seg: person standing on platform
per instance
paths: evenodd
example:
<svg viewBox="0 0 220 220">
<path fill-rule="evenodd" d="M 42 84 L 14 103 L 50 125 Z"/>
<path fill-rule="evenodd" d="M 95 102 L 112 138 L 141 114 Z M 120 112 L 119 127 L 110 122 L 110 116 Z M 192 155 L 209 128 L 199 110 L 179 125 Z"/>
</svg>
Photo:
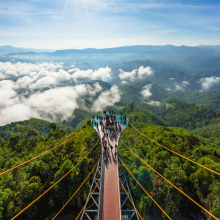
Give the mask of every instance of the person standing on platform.
<svg viewBox="0 0 220 220">
<path fill-rule="evenodd" d="M 113 147 L 114 146 L 110 145 L 111 151 L 112 152 Z"/>
</svg>

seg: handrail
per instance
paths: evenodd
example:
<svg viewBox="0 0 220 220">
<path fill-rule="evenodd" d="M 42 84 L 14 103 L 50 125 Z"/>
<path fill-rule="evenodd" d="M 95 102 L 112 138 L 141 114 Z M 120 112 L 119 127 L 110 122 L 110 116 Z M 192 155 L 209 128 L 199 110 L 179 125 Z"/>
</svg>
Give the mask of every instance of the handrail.
<svg viewBox="0 0 220 220">
<path fill-rule="evenodd" d="M 104 186 L 104 180 L 105 170 L 104 163 L 103 154 L 103 150 L 101 150 L 102 154 L 101 163 L 101 169 L 100 180 L 99 195 L 98 210 L 98 216 L 97 214 L 98 220 L 102 220 L 103 216 L 103 202 Z"/>
<path fill-rule="evenodd" d="M 125 126 L 123 126 L 121 131 L 119 135 L 119 141 L 120 139 L 120 138 L 124 131 L 127 129 L 129 121 L 129 118 L 125 119 L 127 120 L 127 124 L 126 122 Z"/>
<path fill-rule="evenodd" d="M 101 141 L 101 156 L 102 154 L 101 163 L 101 171 L 100 175 L 99 192 L 98 209 L 97 218 L 98 220 L 102 220 L 103 210 L 103 201 L 104 185 L 104 170 L 105 172 L 104 165 L 103 153 L 102 146 L 102 139 L 99 131 L 96 126 L 92 126 L 92 122 L 91 124 L 92 128 L 95 130 L 99 137 Z"/>
</svg>

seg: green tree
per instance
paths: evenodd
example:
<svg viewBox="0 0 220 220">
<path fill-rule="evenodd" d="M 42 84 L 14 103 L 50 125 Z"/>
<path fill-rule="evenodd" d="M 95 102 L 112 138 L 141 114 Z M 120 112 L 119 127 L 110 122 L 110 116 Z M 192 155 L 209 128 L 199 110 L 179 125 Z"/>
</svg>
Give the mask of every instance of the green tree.
<svg viewBox="0 0 220 220">
<path fill-rule="evenodd" d="M 57 127 L 55 123 L 49 123 L 49 125 L 48 125 L 50 129 L 52 129 L 54 132 L 57 128 Z"/>
</svg>

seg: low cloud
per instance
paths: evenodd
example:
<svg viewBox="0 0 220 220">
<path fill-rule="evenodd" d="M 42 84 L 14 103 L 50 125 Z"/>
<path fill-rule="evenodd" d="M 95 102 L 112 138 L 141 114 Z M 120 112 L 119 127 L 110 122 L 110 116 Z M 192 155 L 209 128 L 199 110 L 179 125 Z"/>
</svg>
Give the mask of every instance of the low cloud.
<svg viewBox="0 0 220 220">
<path fill-rule="evenodd" d="M 138 71 L 137 75 L 138 73 L 138 78 L 142 79 L 144 76 L 150 76 L 154 74 L 153 70 L 152 70 L 150 66 L 149 68 L 149 66 L 145 68 L 142 66 L 140 67 L 139 67 Z"/>
<path fill-rule="evenodd" d="M 183 83 L 179 84 L 176 82 L 174 83 L 175 89 L 176 90 L 180 90 L 184 91 L 185 89 L 189 84 L 190 83 L 186 81 L 182 81 L 182 82 Z"/>
<path fill-rule="evenodd" d="M 185 86 L 189 85 L 189 82 L 185 81 L 182 81 L 182 85 Z"/>
<path fill-rule="evenodd" d="M 105 107 L 110 106 L 111 106 L 116 102 L 120 101 L 120 93 L 118 87 L 115 85 L 113 85 L 109 90 L 102 92 L 99 96 L 95 101 L 93 105 L 92 109 L 94 112 L 103 110 Z"/>
<path fill-rule="evenodd" d="M 119 69 L 120 74 L 119 75 L 120 80 L 126 80 L 124 79 L 128 80 L 133 81 L 136 79 L 136 74 L 137 70 L 134 70 L 130 72 L 126 72 L 121 69 Z"/>
<path fill-rule="evenodd" d="M 19 62 L 15 63 L 7 62 L 0 62 L 0 80 L 7 79 L 13 79 L 13 81 L 16 81 L 16 88 L 35 89 L 39 89 L 43 87 L 58 86 L 63 83 L 67 83 L 67 85 L 72 85 L 72 81 L 73 82 L 77 83 L 79 79 L 84 80 L 100 80 L 107 81 L 111 79 L 111 68 L 108 67 L 104 68 L 100 68 L 96 70 L 89 69 L 87 70 L 81 70 L 78 68 L 74 68 L 74 65 L 71 65 L 67 71 L 63 66 L 64 63 L 52 63 L 54 62 L 46 63 L 48 62 L 34 64 L 30 63 L 23 63 Z"/>
<path fill-rule="evenodd" d="M 168 107 L 172 107 L 172 105 L 165 102 L 162 102 L 162 103 L 158 101 L 151 100 L 148 102 L 146 102 L 146 104 L 150 104 L 149 105 L 158 107 L 162 105 L 166 107 L 167 108 Z"/>
<path fill-rule="evenodd" d="M 154 74 L 153 70 L 149 66 L 145 68 L 142 66 L 140 66 L 139 69 L 134 69 L 134 70 L 130 72 L 126 72 L 121 69 L 119 69 L 119 76 L 120 80 L 125 81 L 123 80 L 128 80 L 132 82 L 133 81 L 137 79 L 143 79 L 145 77 L 150 76 Z"/>
<path fill-rule="evenodd" d="M 90 69 L 86 70 L 81 70 L 72 65 L 68 68 L 64 68 L 64 63 L 45 63 L 47 62 L 34 64 L 30 63 L 22 63 L 0 62 L 0 126 L 16 121 L 19 121 L 35 117 L 55 122 L 60 122 L 72 115 L 72 114 L 76 108 L 82 108 L 90 112 L 93 110 L 99 110 L 120 100 L 120 96 L 118 87 L 114 86 L 109 90 L 103 90 L 102 86 L 97 82 L 91 85 L 87 84 L 82 84 L 71 86 L 72 82 L 76 82 L 80 79 L 84 80 L 111 79 L 111 68 L 107 67 L 94 70 Z M 87 107 L 78 101 L 80 97 L 85 97 L 95 102 L 91 109 Z M 41 89 L 47 87 L 46 91 Z M 97 94 L 99 95 L 96 101 Z"/>
<path fill-rule="evenodd" d="M 145 98 L 147 98 L 151 96 L 152 96 L 152 94 L 150 90 L 151 90 L 153 84 L 148 84 L 144 86 L 142 92 L 141 90 L 141 95 Z"/>
<path fill-rule="evenodd" d="M 38 91 L 31 94 L 27 97 L 21 96 L 23 95 L 18 95 L 15 89 L 16 87 L 16 83 L 10 80 L 2 80 L 0 83 L 0 126 L 16 121 L 26 120 L 32 118 L 38 118 L 53 122 L 61 122 L 71 116 L 76 108 L 82 108 L 87 111 L 91 113 L 91 109 L 85 106 L 78 103 L 78 98 L 86 96 L 91 97 L 94 101 L 94 105 L 92 107 L 92 111 L 101 110 L 107 106 L 112 104 L 120 100 L 120 96 L 119 91 L 117 86 L 112 86 L 110 90 L 103 91 L 103 89 L 98 82 L 94 83 L 92 86 L 88 84 L 84 84 L 73 86 L 62 87 L 50 89 L 42 92 Z M 100 94 L 96 100 L 94 100 L 96 96 L 98 94 Z"/>
<path fill-rule="evenodd" d="M 105 68 L 99 68 L 98 70 L 94 70 L 94 71 L 91 69 L 85 70 L 81 70 L 78 68 L 69 69 L 68 72 L 71 73 L 72 73 L 72 77 L 73 79 L 88 78 L 94 80 L 99 80 L 106 81 L 110 80 L 112 75 L 111 72 L 111 68 L 109 68 L 108 66 Z"/>
<path fill-rule="evenodd" d="M 211 87 L 217 83 L 219 83 L 220 81 L 220 77 L 213 76 L 211 77 L 206 78 L 202 78 L 197 82 L 201 83 L 202 88 L 203 90 L 207 90 L 211 88 L 209 87 Z"/>
<path fill-rule="evenodd" d="M 32 72 L 38 72 L 42 71 L 47 70 L 51 72 L 55 71 L 60 68 L 62 68 L 62 65 L 59 63 L 55 63 L 49 62 L 51 63 L 46 62 L 34 64 L 30 63 L 23 63 L 19 62 L 15 63 L 7 62 L 0 62 L 0 71 L 2 74 L 3 72 L 5 76 L 13 76 L 17 77 L 27 75 Z"/>
<path fill-rule="evenodd" d="M 145 102 L 148 104 L 154 106 L 160 106 L 162 104 L 158 101 L 150 100 L 149 102 Z"/>
<path fill-rule="evenodd" d="M 126 81 L 121 81 L 121 84 L 130 84 Z"/>
</svg>

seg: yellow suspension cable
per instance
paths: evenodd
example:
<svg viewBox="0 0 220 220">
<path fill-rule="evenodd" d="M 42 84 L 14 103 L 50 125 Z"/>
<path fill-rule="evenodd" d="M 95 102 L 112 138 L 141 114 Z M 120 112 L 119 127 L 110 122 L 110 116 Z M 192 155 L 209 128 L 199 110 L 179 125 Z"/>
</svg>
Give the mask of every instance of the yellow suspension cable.
<svg viewBox="0 0 220 220">
<path fill-rule="evenodd" d="M 51 149 L 46 151 L 45 152 L 40 154 L 40 155 L 34 157 L 29 160 L 22 163 L 12 168 L 8 169 L 8 170 L 1 173 L 0 172 L 0 176 L 9 172 L 10 171 L 11 171 L 21 166 L 26 164 L 39 157 L 59 147 L 72 139 L 81 133 L 88 125 L 87 126 L 74 136 L 65 141 Z"/>
<path fill-rule="evenodd" d="M 76 219 L 74 220 L 77 220 L 86 206 L 92 195 L 98 185 L 98 184 L 100 180 L 99 180 L 96 185 L 92 192 L 91 193 L 88 200 L 87 199 L 86 203 L 79 214 L 78 215 Z"/>
<path fill-rule="evenodd" d="M 61 209 L 54 217 L 52 220 L 54 220 L 65 207 L 72 199 L 84 184 L 92 173 L 100 160 L 101 157 L 100 155 L 100 158 L 99 158 L 97 163 L 95 165 L 92 170 L 84 181 L 76 191 L 66 203 Z"/>
<path fill-rule="evenodd" d="M 89 206 L 86 210 L 87 210 L 95 204 L 95 202 Z M 96 201 L 97 204 L 98 200 L 98 198 Z"/>
<path fill-rule="evenodd" d="M 150 198 L 158 207 L 167 217 L 168 219 L 172 220 L 168 215 L 159 205 L 158 203 L 157 205 L 157 203 L 150 195 L 143 187 L 139 182 L 128 169 L 127 167 L 123 162 L 119 156 L 119 158 L 120 160 L 123 165 L 129 173 L 138 184 Z"/>
<path fill-rule="evenodd" d="M 125 203 L 129 208 L 132 208 L 129 204 Z M 124 202 L 121 198 L 121 202 L 123 203 Z"/>
<path fill-rule="evenodd" d="M 154 169 L 142 159 L 135 153 L 121 140 L 121 141 L 127 148 L 129 150 L 138 158 L 146 165 L 156 173 L 170 184 L 176 189 L 189 199 L 198 206 L 202 209 L 208 214 L 214 218 L 214 219 L 218 220 L 218 218 L 217 218 L 204 208 L 191 198 L 177 187 L 164 177 Z"/>
<path fill-rule="evenodd" d="M 10 220 L 14 220 L 16 218 L 26 210 L 37 201 L 50 190 L 55 186 L 64 178 L 73 170 L 87 157 L 96 146 L 98 144 L 99 140 L 98 140 L 94 147 L 90 150 L 88 154 L 82 158 L 80 162 L 79 162 L 69 171 L 61 178 L 54 184 L 42 194 L 36 199 L 25 208 L 21 211 L 15 216 Z"/>
<path fill-rule="evenodd" d="M 164 148 L 169 151 L 189 161 L 207 170 L 209 170 L 209 171 L 214 173 L 220 176 L 220 173 L 219 173 L 204 166 L 184 156 L 179 154 L 174 151 L 173 151 L 170 149 L 166 147 L 151 139 L 142 133 L 138 130 L 129 122 L 132 127 L 136 130 L 142 135 L 148 139 Z"/>
<path fill-rule="evenodd" d="M 124 190 L 127 195 L 127 196 L 129 199 L 135 210 L 138 214 L 141 220 L 143 220 L 143 219 L 140 214 L 137 210 L 130 197 L 127 192 L 127 191 L 124 186 L 121 180 L 122 179 L 119 179 L 122 186 Z"/>
</svg>

